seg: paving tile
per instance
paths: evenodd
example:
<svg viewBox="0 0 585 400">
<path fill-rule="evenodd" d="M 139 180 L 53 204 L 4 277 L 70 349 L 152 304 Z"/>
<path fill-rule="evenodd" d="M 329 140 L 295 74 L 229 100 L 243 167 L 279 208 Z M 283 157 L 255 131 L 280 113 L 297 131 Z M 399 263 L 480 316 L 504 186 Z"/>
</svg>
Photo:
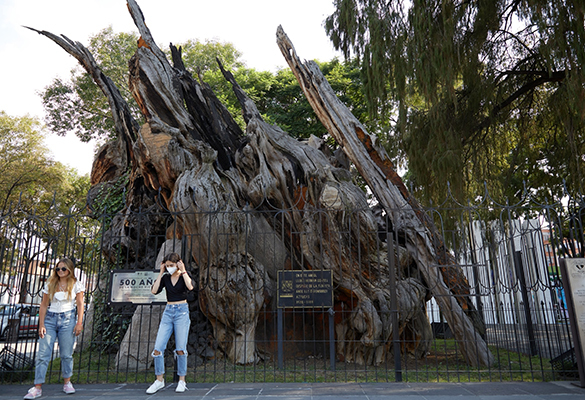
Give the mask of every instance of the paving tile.
<svg viewBox="0 0 585 400">
<path fill-rule="evenodd" d="M 414 396 L 418 395 L 410 384 L 404 383 L 375 383 L 371 384 L 361 384 L 362 389 L 366 395 L 371 396 L 380 395 L 405 396 Z"/>
<path fill-rule="evenodd" d="M 432 394 L 434 396 L 444 395 L 445 396 L 469 396 L 474 395 L 460 384 L 456 383 L 410 383 L 411 386 L 414 393 L 419 394 L 424 396 L 428 394 Z"/>
<path fill-rule="evenodd" d="M 474 398 L 478 400 L 536 400 L 534 396 L 533 395 L 525 394 L 524 395 L 520 394 L 520 395 L 479 395 L 475 397 Z M 567 399 L 565 400 L 569 400 L 571 399 Z"/>
<path fill-rule="evenodd" d="M 325 384 L 315 384 L 312 386 L 313 396 L 332 395 L 341 395 L 345 396 L 350 395 L 364 395 L 364 391 L 360 384 L 356 383 L 334 383 L 332 384 L 329 383 Z"/>
<path fill-rule="evenodd" d="M 379 394 L 373 395 L 369 395 L 366 397 L 370 400 L 426 400 L 429 398 L 424 396 L 416 394 L 399 394 L 389 393 L 391 394 L 381 395 L 382 394 L 378 395 Z M 451 398 L 451 400 L 455 400 L 453 399 Z"/>
<path fill-rule="evenodd" d="M 550 394 L 535 396 L 532 397 L 532 400 L 585 400 L 585 393 L 583 394 L 569 394 L 563 393 L 565 394 Z"/>
<path fill-rule="evenodd" d="M 465 389 L 474 394 L 479 395 L 489 396 L 506 395 L 517 395 L 528 394 L 528 392 L 524 389 L 522 384 L 519 384 L 511 382 L 503 382 L 497 385 L 482 383 L 465 383 L 461 384 Z"/>
<path fill-rule="evenodd" d="M 521 384 L 521 388 L 527 393 L 535 395 L 556 394 L 574 394 L 585 393 L 585 389 L 580 388 L 576 386 L 571 387 L 567 387 L 563 385 L 558 385 L 549 383 L 535 382 L 527 382 Z"/>
<path fill-rule="evenodd" d="M 312 389 L 309 387 L 303 387 L 299 388 L 291 387 L 269 387 L 261 389 L 260 396 L 288 396 L 292 397 L 297 396 L 307 396 L 311 397 L 312 393 Z"/>
</svg>

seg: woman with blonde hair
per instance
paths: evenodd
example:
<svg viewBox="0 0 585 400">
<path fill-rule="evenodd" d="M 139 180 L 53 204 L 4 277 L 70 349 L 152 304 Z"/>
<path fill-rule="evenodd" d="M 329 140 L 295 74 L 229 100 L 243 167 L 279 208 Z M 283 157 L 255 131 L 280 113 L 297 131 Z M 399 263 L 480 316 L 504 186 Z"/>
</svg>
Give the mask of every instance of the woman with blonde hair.
<svg viewBox="0 0 585 400">
<path fill-rule="evenodd" d="M 75 339 L 82 331 L 82 325 L 84 310 L 84 286 L 75 278 L 73 261 L 67 258 L 63 258 L 58 262 L 42 292 L 43 296 L 39 313 L 39 350 L 36 358 L 34 386 L 29 390 L 23 399 L 36 399 L 42 395 L 42 385 L 45 381 L 46 372 L 52 355 L 55 340 L 58 340 L 62 376 L 64 380 L 63 391 L 67 394 L 76 393 L 70 381 L 73 371 L 73 360 L 72 356 Z"/>
</svg>

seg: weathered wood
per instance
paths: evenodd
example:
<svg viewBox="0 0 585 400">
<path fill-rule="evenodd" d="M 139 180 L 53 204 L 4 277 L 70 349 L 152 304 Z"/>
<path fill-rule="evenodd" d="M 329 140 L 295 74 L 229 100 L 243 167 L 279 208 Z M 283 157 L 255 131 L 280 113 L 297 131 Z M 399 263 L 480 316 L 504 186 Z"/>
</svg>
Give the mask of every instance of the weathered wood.
<svg viewBox="0 0 585 400">
<path fill-rule="evenodd" d="M 452 256 L 447 252 L 441 237 L 414 197 L 410 195 L 394 168 L 385 151 L 377 142 L 377 138 L 369 133 L 337 97 L 316 64 L 310 61 L 302 64 L 296 53 L 294 47 L 280 25 L 277 31 L 277 42 L 284 57 L 321 122 L 340 145 L 384 207 L 395 227 L 403 230 L 407 236 L 407 247 L 417 261 L 419 268 L 436 299 L 456 338 L 460 344 L 468 362 L 472 365 L 491 365 L 493 357 L 481 335 L 475 328 L 473 322 L 465 312 L 465 308 L 470 308 L 470 302 L 464 300 L 464 306 L 458 303 L 454 295 L 469 298 L 467 281 L 456 266 Z M 446 266 L 443 270 L 435 267 Z"/>
<path fill-rule="evenodd" d="M 209 264 L 201 268 L 200 275 L 200 300 L 201 310 L 207 315 L 213 326 L 216 340 L 221 344 L 229 359 L 238 364 L 248 364 L 255 363 L 260 360 L 256 350 L 255 339 L 255 334 L 259 313 L 264 302 L 265 274 L 262 265 L 258 263 L 248 253 L 232 254 L 225 259 L 220 259 L 217 264 Z"/>
</svg>

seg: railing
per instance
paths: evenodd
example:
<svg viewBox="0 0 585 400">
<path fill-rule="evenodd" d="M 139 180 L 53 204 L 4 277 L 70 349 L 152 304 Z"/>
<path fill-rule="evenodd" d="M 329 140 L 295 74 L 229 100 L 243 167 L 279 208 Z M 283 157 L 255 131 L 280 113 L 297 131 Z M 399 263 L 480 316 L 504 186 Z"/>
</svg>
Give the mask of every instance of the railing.
<svg viewBox="0 0 585 400">
<path fill-rule="evenodd" d="M 335 307 L 328 309 L 281 309 L 284 323 L 280 342 L 278 309 L 274 305 L 277 269 L 302 269 L 303 264 L 317 265 L 315 260 L 303 260 L 304 254 L 287 254 L 302 240 L 322 240 L 321 257 L 326 257 L 335 234 L 343 244 L 360 249 L 365 239 L 350 227 L 336 232 L 290 232 L 283 236 L 273 227 L 285 227 L 279 220 L 287 210 L 257 213 L 269 224 L 255 226 L 243 242 L 247 247 L 229 253 L 253 254 L 262 261 L 244 268 L 247 258 L 231 262 L 200 265 L 196 260 L 211 260 L 210 256 L 197 253 L 210 238 L 203 235 L 168 235 L 180 215 L 163 210 L 93 218 L 83 215 L 10 215 L 0 219 L 1 304 L 21 305 L 18 314 L 2 315 L 0 382 L 31 382 L 37 345 L 37 313 L 43 284 L 60 256 L 75 258 L 78 277 L 86 286 L 86 315 L 83 334 L 76 339 L 74 377 L 75 382 L 150 382 L 153 378 L 152 351 L 163 306 L 109 303 L 110 270 L 153 270 L 162 247 L 181 252 L 197 285 L 196 297 L 189 303 L 191 320 L 188 347 L 188 381 L 209 382 L 254 381 L 270 382 L 351 381 L 540 381 L 572 379 L 578 377 L 559 267 L 560 257 L 581 257 L 581 208 L 571 209 L 565 204 L 580 204 L 571 200 L 563 205 L 468 206 L 428 209 L 446 244 L 469 282 L 470 298 L 486 329 L 482 334 L 495 360 L 491 365 L 470 366 L 462 352 L 480 336 L 457 342 L 433 298 L 425 304 L 428 323 L 403 322 L 406 292 L 400 292 L 401 282 L 415 282 L 429 299 L 434 291 L 407 262 L 400 264 L 404 249 L 404 231 L 394 230 L 385 216 L 378 219 L 375 235 L 357 230 L 367 239 L 377 238 L 367 246 L 378 250 L 351 259 L 355 282 L 377 276 L 380 281 L 349 289 L 341 283 L 345 269 L 334 270 Z M 372 288 L 370 298 L 380 320 L 399 325 L 403 331 L 393 330 L 378 335 L 369 343 L 356 326 L 361 298 L 351 297 L 364 287 Z M 396 308 L 380 307 L 374 294 L 380 288 L 398 294 Z M 57 351 L 47 373 L 47 383 L 60 380 Z M 172 337 L 166 349 L 167 374 L 173 374 Z M 237 241 L 232 232 L 217 232 L 213 240 Z M 115 225 L 117 221 L 133 220 L 127 230 L 103 229 Z M 204 216 L 210 220 L 227 217 L 219 210 Z M 317 211 L 307 218 L 329 218 L 326 212 Z M 154 232 L 147 228 L 155 217 L 160 227 Z M 396 273 L 387 273 L 394 255 Z M 248 210 L 242 218 L 254 219 L 255 212 Z M 344 216 L 347 225 L 354 223 L 350 214 Z M 240 321 L 238 327 L 228 326 L 232 321 Z"/>
</svg>

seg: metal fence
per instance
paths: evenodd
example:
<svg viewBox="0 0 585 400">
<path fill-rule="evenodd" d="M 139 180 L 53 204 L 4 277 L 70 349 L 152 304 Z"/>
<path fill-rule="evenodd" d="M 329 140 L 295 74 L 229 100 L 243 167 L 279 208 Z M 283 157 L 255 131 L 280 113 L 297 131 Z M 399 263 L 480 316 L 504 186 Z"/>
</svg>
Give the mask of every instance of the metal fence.
<svg viewBox="0 0 585 400">
<path fill-rule="evenodd" d="M 31 382 L 37 345 L 38 306 L 42 287 L 59 257 L 74 257 L 77 276 L 86 286 L 86 315 L 83 334 L 76 339 L 74 382 L 151 382 L 154 374 L 151 355 L 163 305 L 110 302 L 111 270 L 153 271 L 161 252 L 175 250 L 182 255 L 198 289 L 189 303 L 191 322 L 188 345 L 188 382 L 260 381 L 264 382 L 383 381 L 538 381 L 574 379 L 578 376 L 559 266 L 560 257 L 582 257 L 582 199 L 565 198 L 560 204 L 535 204 L 529 200 L 513 206 L 484 202 L 474 206 L 447 205 L 426 210 L 437 226 L 448 249 L 467 278 L 470 289 L 469 297 L 486 329 L 482 334 L 495 360 L 489 365 L 471 365 L 463 355 L 464 348 L 478 338 L 469 337 L 467 343 L 455 340 L 430 288 L 408 260 L 403 233 L 377 208 L 373 234 L 351 228 L 356 210 L 346 210 L 340 225 L 348 229 L 334 232 L 291 232 L 282 236 L 274 228 L 289 210 L 258 213 L 268 225 L 258 223 L 253 210 L 238 215 L 251 221 L 245 248 L 230 252 L 237 258 L 213 266 L 200 262 L 210 258 L 197 253 L 201 241 L 218 240 L 229 244 L 234 232 L 216 232 L 213 238 L 202 235 L 176 234 L 176 221 L 185 216 L 159 209 L 90 218 L 86 215 L 49 212 L 42 215 L 13 212 L 0 220 L 0 253 L 1 271 L 0 302 L 8 313 L 1 315 L 0 382 Z M 334 271 L 334 308 L 277 308 L 276 301 L 278 269 L 302 269 L 308 262 L 288 254 L 299 243 L 316 240 L 325 258 L 335 236 L 346 246 L 360 248 L 365 236 L 376 238 L 368 247 L 379 250 L 353 260 L 355 280 L 378 278 L 373 287 L 399 295 L 394 308 L 382 307 L 374 295 L 371 302 L 379 319 L 393 321 L 399 327 L 385 334 L 386 340 L 368 341 L 366 329 L 359 335 L 356 321 L 369 319 L 352 295 L 342 283 L 344 270 Z M 425 301 L 408 311 L 403 307 L 413 288 L 419 288 Z M 46 382 L 60 381 L 57 346 Z M 169 381 L 174 369 L 171 337 L 165 356 Z M 228 218 L 220 209 L 202 216 L 210 220 Z M 307 220 L 329 218 L 324 210 L 312 210 Z M 253 265 L 244 258 L 252 249 L 261 261 Z M 416 282 L 408 292 L 399 282 Z M 432 330 L 430 340 L 424 334 L 428 328 Z"/>
</svg>

